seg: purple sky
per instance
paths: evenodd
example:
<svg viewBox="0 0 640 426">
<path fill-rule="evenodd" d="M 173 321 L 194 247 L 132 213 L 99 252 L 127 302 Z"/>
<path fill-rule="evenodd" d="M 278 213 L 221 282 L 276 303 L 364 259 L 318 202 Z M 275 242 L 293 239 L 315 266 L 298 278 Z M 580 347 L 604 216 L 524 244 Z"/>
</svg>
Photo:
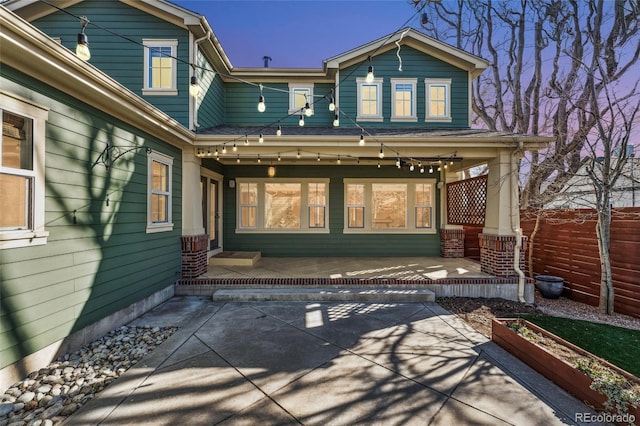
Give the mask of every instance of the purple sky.
<svg viewBox="0 0 640 426">
<path fill-rule="evenodd" d="M 261 1 L 239 0 L 170 0 L 176 4 L 205 16 L 219 40 L 234 67 L 263 67 L 263 56 L 268 55 L 273 59 L 269 67 L 322 68 L 322 61 L 394 32 L 403 26 L 413 16 L 412 20 L 405 25 L 419 28 L 419 16 L 414 16 L 416 12 L 410 0 L 265 0 Z"/>
</svg>

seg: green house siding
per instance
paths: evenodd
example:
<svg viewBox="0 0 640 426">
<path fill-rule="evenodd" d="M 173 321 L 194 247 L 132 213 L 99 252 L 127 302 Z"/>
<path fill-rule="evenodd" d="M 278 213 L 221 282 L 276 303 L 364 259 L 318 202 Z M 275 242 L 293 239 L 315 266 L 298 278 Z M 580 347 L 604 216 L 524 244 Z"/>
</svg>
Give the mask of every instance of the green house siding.
<svg viewBox="0 0 640 426">
<path fill-rule="evenodd" d="M 66 95 L 33 80 L 3 65 L 0 84 L 4 90 L 50 108 L 46 129 L 45 222 L 49 237 L 46 245 L 0 250 L 1 311 L 0 318 L 0 368 L 5 366 L 174 283 L 180 274 L 181 186 L 181 151 Z M 147 160 L 146 147 L 173 157 L 172 203 L 174 231 L 146 234 L 147 206 Z M 122 156 L 108 169 L 97 161 L 107 143 L 122 147 L 141 147 Z"/>
<path fill-rule="evenodd" d="M 225 171 L 224 200 L 224 247 L 226 251 L 260 251 L 263 256 L 304 257 L 349 256 L 353 257 L 378 256 L 440 256 L 440 240 L 438 234 L 344 234 L 344 178 L 401 178 L 410 181 L 406 174 L 394 168 L 379 169 L 374 166 L 317 166 L 313 167 L 295 166 L 277 166 L 278 178 L 298 177 L 303 178 L 330 178 L 329 189 L 329 222 L 330 234 L 276 234 L 236 233 L 236 189 L 229 187 L 228 180 L 244 177 L 266 177 L 266 167 L 238 166 L 226 166 Z M 439 228 L 439 204 L 436 200 L 435 211 L 435 229 Z M 426 173 L 420 178 L 437 178 Z"/>
<path fill-rule="evenodd" d="M 282 126 L 298 126 L 299 114 L 293 114 L 287 118 L 289 108 L 289 83 L 272 83 L 264 85 L 277 90 L 263 89 L 263 95 L 265 99 L 266 110 L 262 113 L 258 112 L 257 105 L 260 92 L 258 87 L 242 83 L 226 83 L 226 121 L 226 125 L 251 126 L 272 126 L 271 134 L 275 133 L 275 128 L 279 119 Z M 314 84 L 314 100 L 309 100 L 310 105 L 314 110 L 314 116 L 305 118 L 306 126 L 312 127 L 319 126 L 323 127 L 332 126 L 334 112 L 328 111 L 328 101 L 321 98 L 329 94 L 334 85 L 331 84 Z M 265 135 L 270 132 L 266 130 Z"/>
<path fill-rule="evenodd" d="M 129 6 L 122 2 L 109 0 L 86 0 L 65 9 L 76 16 L 85 16 L 97 25 L 110 30 L 139 43 L 144 39 L 174 39 L 178 41 L 177 56 L 180 60 L 177 64 L 177 84 L 178 96 L 142 96 L 142 90 L 144 83 L 144 47 L 140 44 L 136 44 L 89 24 L 86 29 L 91 53 L 90 63 L 104 72 L 129 89 L 189 128 L 189 87 L 191 72 L 189 65 L 189 31 L 176 26 Z M 59 37 L 63 45 L 74 52 L 81 27 L 80 22 L 72 16 L 59 11 L 36 20 L 32 24 L 51 37 Z"/>
<path fill-rule="evenodd" d="M 223 124 L 225 120 L 225 113 L 226 95 L 225 86 L 219 75 L 213 72 L 212 66 L 200 50 L 198 50 L 197 61 L 197 68 L 196 73 L 202 93 L 201 97 L 197 100 L 197 123 L 200 128 L 205 128 L 214 127 Z"/>
<path fill-rule="evenodd" d="M 374 74 L 376 78 L 383 78 L 382 97 L 383 122 L 362 121 L 357 123 L 364 127 L 411 127 L 434 128 L 469 128 L 469 106 L 468 102 L 469 92 L 469 76 L 467 72 L 431 56 L 404 45 L 401 50 L 402 64 L 403 71 L 399 71 L 399 62 L 395 49 L 373 57 Z M 436 79 L 451 79 L 451 122 L 425 122 L 425 78 Z M 392 122 L 390 118 L 392 113 L 392 92 L 391 79 L 416 79 L 417 103 L 417 122 Z M 340 70 L 339 95 L 340 110 L 355 120 L 357 116 L 357 78 L 366 77 L 368 62 L 362 62 Z M 356 126 L 348 120 L 341 119 L 340 126 Z"/>
</svg>

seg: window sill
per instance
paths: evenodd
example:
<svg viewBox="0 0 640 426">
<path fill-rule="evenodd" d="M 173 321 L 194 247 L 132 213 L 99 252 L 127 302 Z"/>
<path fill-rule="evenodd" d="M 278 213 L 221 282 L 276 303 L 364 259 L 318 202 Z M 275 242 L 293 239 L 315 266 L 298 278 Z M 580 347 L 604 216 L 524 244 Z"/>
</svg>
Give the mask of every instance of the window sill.
<svg viewBox="0 0 640 426">
<path fill-rule="evenodd" d="M 235 232 L 238 234 L 327 234 L 331 231 L 327 228 L 315 229 L 311 228 L 297 229 L 240 229 L 236 228 Z"/>
<path fill-rule="evenodd" d="M 344 234 L 413 234 L 417 235 L 430 234 L 437 234 L 436 230 L 431 228 L 419 229 L 380 229 L 366 229 L 344 228 L 343 231 Z"/>
<path fill-rule="evenodd" d="M 383 121 L 383 117 L 363 116 L 357 116 L 356 119 L 356 121 L 367 122 L 381 122 Z"/>
<path fill-rule="evenodd" d="M 146 228 L 146 232 L 147 234 L 151 233 L 155 233 L 172 231 L 174 228 L 174 224 L 172 223 L 164 223 L 162 224 L 148 224 Z"/>
<path fill-rule="evenodd" d="M 390 121 L 393 122 L 417 122 L 417 117 L 391 117 Z"/>
<path fill-rule="evenodd" d="M 46 231 L 39 231 L 25 230 L 23 231 L 13 231 L 0 233 L 0 249 L 6 249 L 44 245 L 47 243 L 47 239 L 50 233 Z"/>
<path fill-rule="evenodd" d="M 430 118 L 432 117 L 427 117 L 426 119 L 425 117 L 425 122 L 444 122 L 448 123 L 452 122 L 452 118 L 450 117 L 436 117 Z"/>
<path fill-rule="evenodd" d="M 144 89 L 143 87 L 142 91 L 142 95 L 145 96 L 174 96 L 178 95 L 178 90 L 174 89 L 152 89 L 148 88 Z"/>
</svg>

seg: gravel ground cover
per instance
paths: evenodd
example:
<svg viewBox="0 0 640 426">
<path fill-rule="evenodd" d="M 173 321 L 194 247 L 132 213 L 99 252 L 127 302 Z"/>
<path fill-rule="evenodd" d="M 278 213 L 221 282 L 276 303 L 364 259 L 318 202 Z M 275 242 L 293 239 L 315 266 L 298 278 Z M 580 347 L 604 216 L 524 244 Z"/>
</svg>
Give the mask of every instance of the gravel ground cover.
<svg viewBox="0 0 640 426">
<path fill-rule="evenodd" d="M 24 379 L 14 384 L 0 396 L 0 426 L 52 426 L 60 423 L 86 403 L 92 399 L 110 383 L 116 379 L 174 333 L 177 327 L 160 328 L 156 327 L 133 327 L 123 326 L 72 353 L 66 354 L 46 367 L 31 373 Z"/>
</svg>

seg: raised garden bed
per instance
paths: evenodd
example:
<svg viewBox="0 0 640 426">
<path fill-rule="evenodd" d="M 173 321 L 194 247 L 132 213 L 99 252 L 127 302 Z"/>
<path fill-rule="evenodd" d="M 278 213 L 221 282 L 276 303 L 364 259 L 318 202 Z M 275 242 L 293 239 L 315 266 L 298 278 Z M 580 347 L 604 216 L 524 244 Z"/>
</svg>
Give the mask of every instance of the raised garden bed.
<svg viewBox="0 0 640 426">
<path fill-rule="evenodd" d="M 640 421 L 640 379 L 633 375 L 541 328 L 523 319 L 495 318 L 492 322 L 492 340 L 509 352 L 561 387 L 598 411 L 612 414 L 611 420 L 616 423 L 627 424 Z"/>
</svg>

